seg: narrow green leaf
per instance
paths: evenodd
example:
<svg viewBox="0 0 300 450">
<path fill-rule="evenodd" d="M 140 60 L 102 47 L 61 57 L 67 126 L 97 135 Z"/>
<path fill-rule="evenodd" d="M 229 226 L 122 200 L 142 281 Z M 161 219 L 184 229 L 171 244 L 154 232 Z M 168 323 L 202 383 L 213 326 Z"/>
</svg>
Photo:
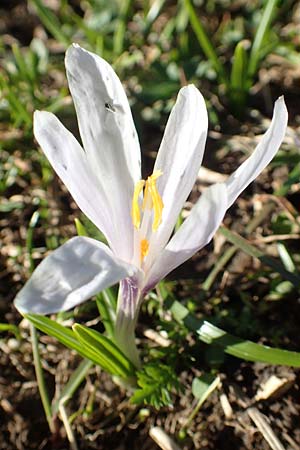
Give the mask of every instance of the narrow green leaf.
<svg viewBox="0 0 300 450">
<path fill-rule="evenodd" d="M 93 365 L 93 362 L 87 359 L 84 359 L 73 373 L 67 383 L 62 390 L 58 398 L 55 402 L 52 407 L 52 414 L 57 414 L 61 403 L 65 404 L 70 398 L 71 398 L 86 376 L 88 372 Z"/>
<path fill-rule="evenodd" d="M 230 83 L 231 89 L 234 89 L 238 91 L 241 91 L 245 89 L 245 70 L 247 62 L 246 43 L 245 41 L 240 41 L 236 46 L 234 51 L 233 62 L 232 66 Z"/>
<path fill-rule="evenodd" d="M 28 86 L 30 86 L 33 81 L 33 77 L 32 77 L 30 72 L 27 67 L 26 62 L 26 60 L 24 56 L 21 52 L 20 48 L 18 44 L 14 43 L 12 46 L 12 51 L 21 76 L 23 79 L 28 81 Z"/>
<path fill-rule="evenodd" d="M 219 273 L 221 272 L 226 265 L 238 250 L 236 246 L 231 246 L 226 250 L 222 256 L 220 256 L 212 270 L 202 284 L 202 289 L 205 291 L 209 291 Z"/>
<path fill-rule="evenodd" d="M 114 338 L 114 332 L 116 317 L 116 300 L 113 293 L 111 287 L 103 291 L 96 296 L 96 302 L 101 319 L 107 333 L 110 338 Z"/>
<path fill-rule="evenodd" d="M 85 358 L 89 359 L 95 363 L 103 368 L 106 372 L 112 373 L 109 366 L 108 368 L 105 362 L 99 356 L 97 352 L 87 346 L 83 346 L 81 342 L 77 339 L 77 335 L 71 330 L 46 317 L 35 314 L 26 314 L 25 317 L 37 328 L 49 335 L 56 338 L 60 342 L 67 347 L 76 351 L 80 355 Z"/>
<path fill-rule="evenodd" d="M 292 258 L 286 247 L 283 243 L 278 242 L 277 245 L 277 247 L 278 253 L 283 264 L 287 271 L 288 270 L 290 272 L 295 272 L 296 268 Z"/>
<path fill-rule="evenodd" d="M 126 378 L 134 374 L 135 369 L 131 362 L 128 359 L 110 339 L 96 331 L 82 325 L 74 324 L 73 329 L 81 343 L 91 351 L 102 363 L 99 365 L 105 364 L 111 373 L 123 377 L 121 378 Z"/>
<path fill-rule="evenodd" d="M 149 30 L 154 21 L 156 20 L 166 1 L 167 0 L 154 0 L 152 3 L 150 8 L 146 15 L 144 23 L 145 25 L 145 32 L 146 34 Z"/>
<path fill-rule="evenodd" d="M 217 375 L 217 378 L 210 374 L 204 374 L 200 377 L 194 378 L 192 384 L 192 390 L 193 394 L 198 400 L 197 404 L 186 421 L 182 429 L 183 430 L 188 428 L 191 423 L 201 407 L 206 400 L 211 394 L 220 384 L 220 379 Z"/>
<path fill-rule="evenodd" d="M 52 416 L 52 412 L 49 394 L 46 383 L 42 366 L 40 354 L 39 349 L 39 343 L 38 334 L 35 326 L 31 322 L 30 327 L 30 331 L 32 348 L 34 364 L 37 383 L 42 403 L 48 424 L 50 429 L 53 434 L 54 430 L 54 425 Z"/>
<path fill-rule="evenodd" d="M 277 165 L 288 164 L 288 165 L 293 167 L 288 174 L 287 180 L 277 189 L 275 190 L 274 194 L 277 196 L 281 196 L 283 197 L 287 195 L 291 188 L 294 184 L 299 182 L 300 174 L 300 166 L 298 158 L 299 156 L 298 154 L 296 158 L 294 155 L 293 155 L 286 154 L 289 156 L 287 156 L 288 160 L 285 160 L 285 158 L 279 157 L 280 158 L 277 157 L 275 161 Z M 278 159 L 278 164 L 277 162 Z"/>
<path fill-rule="evenodd" d="M 167 299 L 166 303 L 176 321 L 183 324 L 189 329 L 197 333 L 200 340 L 208 344 L 213 344 L 223 348 L 224 352 L 236 357 L 249 361 L 257 361 L 279 365 L 286 365 L 294 367 L 300 367 L 300 353 L 296 352 L 273 348 L 242 339 L 232 335 L 204 320 L 199 320 L 188 311 L 183 305 L 176 301 L 171 299 Z"/>
<path fill-rule="evenodd" d="M 88 233 L 85 227 L 78 218 L 75 218 L 75 223 L 76 229 L 78 236 L 88 236 Z"/>
<path fill-rule="evenodd" d="M 251 256 L 258 258 L 262 262 L 273 269 L 281 275 L 285 279 L 291 282 L 298 289 L 300 285 L 300 276 L 297 274 L 289 271 L 277 260 L 265 254 L 247 241 L 246 239 L 234 232 L 225 227 L 221 226 L 219 230 L 226 238 L 226 239 Z"/>
<path fill-rule="evenodd" d="M 192 384 L 192 392 L 194 396 L 195 397 L 202 402 L 201 403 L 201 404 L 205 401 L 213 390 L 219 385 L 220 381 L 219 377 L 215 377 L 214 375 L 207 373 L 206 373 L 202 375 L 202 376 L 194 378 Z"/>
<path fill-rule="evenodd" d="M 184 4 L 189 16 L 190 23 L 195 33 L 199 44 L 207 58 L 210 60 L 219 78 L 223 82 L 228 86 L 227 78 L 222 63 L 221 63 L 212 43 L 209 38 L 201 22 L 198 18 L 194 8 L 192 4 L 191 0 L 184 0 Z"/>
<path fill-rule="evenodd" d="M 4 323 L 0 323 L 0 332 L 4 332 L 8 331 L 14 333 L 15 337 L 19 340 L 21 339 L 20 331 L 16 325 Z"/>
<path fill-rule="evenodd" d="M 35 267 L 34 268 L 34 263 L 32 255 L 33 247 L 33 236 L 34 230 L 38 222 L 40 216 L 38 211 L 36 211 L 32 214 L 27 231 L 26 240 L 26 247 L 29 259 L 30 273 L 32 273 Z"/>
<path fill-rule="evenodd" d="M 119 55 L 123 52 L 124 46 L 125 34 L 127 26 L 127 22 L 130 10 L 132 6 L 132 0 L 122 0 L 120 6 L 120 13 L 118 17 L 118 20 L 117 25 L 115 28 L 114 36 L 113 41 L 113 47 L 115 55 Z"/>
<path fill-rule="evenodd" d="M 247 62 L 246 41 L 240 41 L 236 46 L 234 51 L 233 62 L 231 71 L 230 80 L 229 93 L 231 101 L 234 105 L 239 106 L 239 109 L 244 106 L 248 89 L 246 75 Z"/>
<path fill-rule="evenodd" d="M 58 42 L 60 42 L 66 46 L 70 44 L 69 40 L 61 30 L 62 26 L 58 19 L 52 11 L 43 4 L 41 0 L 31 0 L 35 7 L 38 14 L 39 18 L 45 27 L 53 36 Z"/>
<path fill-rule="evenodd" d="M 17 125 L 24 124 L 26 127 L 31 128 L 32 124 L 32 118 L 24 105 L 23 106 L 22 99 L 13 91 L 13 84 L 8 80 L 0 73 L 0 86 L 1 90 L 5 91 L 5 96 L 10 105 L 11 113 L 15 120 Z"/>
<path fill-rule="evenodd" d="M 77 339 L 75 333 L 71 330 L 52 320 L 47 317 L 36 314 L 26 314 L 25 317 L 32 323 L 33 323 L 35 327 L 47 334 L 56 338 L 60 342 L 69 348 L 75 350 L 80 354 L 84 356 L 82 352 L 83 349 L 82 346 Z"/>
<path fill-rule="evenodd" d="M 263 41 L 266 34 L 270 28 L 272 20 L 275 16 L 276 11 L 276 7 L 278 0 L 267 0 L 259 25 L 257 29 L 251 50 L 249 60 L 248 71 L 248 75 L 250 79 L 255 75 L 259 61 L 261 56 L 260 53 Z"/>
</svg>

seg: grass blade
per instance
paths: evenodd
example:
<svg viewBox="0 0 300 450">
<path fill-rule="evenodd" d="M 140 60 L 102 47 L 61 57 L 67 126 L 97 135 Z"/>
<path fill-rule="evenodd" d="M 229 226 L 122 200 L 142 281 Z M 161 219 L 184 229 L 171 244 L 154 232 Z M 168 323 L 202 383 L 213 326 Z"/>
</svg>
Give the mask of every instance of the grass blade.
<svg viewBox="0 0 300 450">
<path fill-rule="evenodd" d="M 264 38 L 270 27 L 272 20 L 275 16 L 276 10 L 277 0 L 268 0 L 265 7 L 261 20 L 257 29 L 251 50 L 249 60 L 248 71 L 248 75 L 250 79 L 255 75 L 260 57 L 260 52 Z"/>
<path fill-rule="evenodd" d="M 155 20 L 156 20 L 165 4 L 166 0 L 154 0 L 145 18 L 145 31 L 146 35 L 148 33 L 151 26 Z"/>
<path fill-rule="evenodd" d="M 3 332 L 10 332 L 14 333 L 15 337 L 19 340 L 21 339 L 21 335 L 19 330 L 17 326 L 12 324 L 4 323 L 0 323 L 0 333 Z"/>
<path fill-rule="evenodd" d="M 30 0 L 35 7 L 38 15 L 41 21 L 45 27 L 53 36 L 57 41 L 67 46 L 70 44 L 69 40 L 61 30 L 62 26 L 58 19 L 52 12 L 50 9 L 44 6 L 41 0 Z"/>
<path fill-rule="evenodd" d="M 39 351 L 39 345 L 37 332 L 35 326 L 32 324 L 30 324 L 31 341 L 32 345 L 33 357 L 36 377 L 40 396 L 46 417 L 49 427 L 50 431 L 54 434 L 55 430 L 53 421 L 51 405 L 48 392 L 41 361 Z"/>
<path fill-rule="evenodd" d="M 199 339 L 207 344 L 213 344 L 223 348 L 224 352 L 233 356 L 249 361 L 256 361 L 278 365 L 285 365 L 295 367 L 300 367 L 300 353 L 266 346 L 236 337 L 217 327 L 207 321 L 198 319 L 194 316 L 180 303 L 171 299 L 167 299 L 167 306 L 170 311 L 177 322 L 182 323 L 189 329 L 198 334 Z"/>
<path fill-rule="evenodd" d="M 122 52 L 124 48 L 124 44 L 126 28 L 129 12 L 132 6 L 132 0 L 123 0 L 121 3 L 121 8 L 119 17 L 116 28 L 114 34 L 113 43 L 114 53 L 119 56 Z"/>
<path fill-rule="evenodd" d="M 246 75 L 247 77 L 247 62 L 246 41 L 240 41 L 236 46 L 234 51 L 233 62 L 231 71 L 229 92 L 231 103 L 240 109 L 237 113 L 244 107 L 246 99 L 248 89 Z"/>
<path fill-rule="evenodd" d="M 59 397 L 56 401 L 52 407 L 53 414 L 57 414 L 58 410 L 59 410 L 60 404 L 65 404 L 73 395 L 84 379 L 89 370 L 93 366 L 93 362 L 87 359 L 84 359 L 73 373 L 67 383 L 64 387 Z"/>
<path fill-rule="evenodd" d="M 263 263 L 270 267 L 280 274 L 283 278 L 291 282 L 297 289 L 300 285 L 300 277 L 298 274 L 288 271 L 280 262 L 273 258 L 265 254 L 247 241 L 246 239 L 234 232 L 223 226 L 218 229 L 226 238 L 226 239 L 249 255 L 257 258 Z"/>
<path fill-rule="evenodd" d="M 211 62 L 218 76 L 223 83 L 228 87 L 228 82 L 223 66 L 220 61 L 212 43 L 207 34 L 201 22 L 198 18 L 194 8 L 192 4 L 191 0 L 184 0 L 184 4 L 189 16 L 189 18 L 192 28 L 195 33 L 200 46 L 202 50 L 206 56 Z"/>
<path fill-rule="evenodd" d="M 110 288 L 109 288 L 99 293 L 96 297 L 96 302 L 97 306 L 102 322 L 109 337 L 113 339 L 116 319 L 116 302 L 112 292 Z"/>
</svg>

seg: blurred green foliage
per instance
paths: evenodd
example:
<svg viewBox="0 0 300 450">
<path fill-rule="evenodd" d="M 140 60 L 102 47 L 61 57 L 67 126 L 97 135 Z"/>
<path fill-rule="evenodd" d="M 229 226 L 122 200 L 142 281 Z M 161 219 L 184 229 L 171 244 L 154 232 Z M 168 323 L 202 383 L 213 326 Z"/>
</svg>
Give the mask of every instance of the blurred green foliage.
<svg viewBox="0 0 300 450">
<path fill-rule="evenodd" d="M 143 131 L 145 121 L 148 129 L 139 135 L 145 142 L 150 134 L 156 148 L 156 137 L 174 103 L 179 88 L 186 83 L 195 83 L 204 94 L 209 111 L 211 128 L 218 130 L 234 115 L 236 128 L 242 127 L 244 119 L 250 120 L 248 104 L 258 106 L 263 116 L 267 109 L 263 88 L 259 83 L 261 71 L 273 69 L 274 55 L 294 66 L 300 63 L 297 27 L 291 20 L 297 9 L 297 2 L 290 0 L 257 0 L 251 1 L 231 0 L 147 0 L 142 2 L 134 0 L 63 0 L 51 2 L 40 0 L 27 0 L 21 31 L 15 35 L 9 28 L 0 37 L 0 116 L 2 136 L 0 140 L 0 188 L 3 198 L 0 207 L 1 214 L 18 213 L 23 222 L 12 225 L 26 228 L 28 260 L 27 275 L 36 263 L 34 252 L 38 246 L 42 253 L 59 245 L 66 238 L 51 225 L 50 202 L 57 190 L 52 168 L 33 142 L 32 127 L 32 114 L 35 109 L 44 109 L 57 113 L 68 128 L 77 133 L 75 115 L 66 81 L 63 62 L 65 50 L 73 41 L 107 59 L 115 68 L 127 90 L 138 128 Z M 222 298 L 223 292 L 214 292 L 214 281 L 218 284 L 235 251 L 225 260 L 222 270 L 215 271 L 212 281 L 207 284 L 208 274 L 204 274 L 200 287 L 197 280 L 192 280 L 191 294 L 186 290 L 184 299 L 190 312 L 214 315 L 214 323 L 252 340 L 264 335 L 276 345 L 281 343 L 287 329 L 289 337 L 295 331 L 292 324 L 285 323 L 281 329 L 275 324 L 265 330 L 265 318 L 276 314 L 277 301 L 289 301 L 297 289 L 282 273 L 297 281 L 300 263 L 297 249 L 292 251 L 290 245 L 279 242 L 278 252 L 281 270 L 271 265 L 254 273 L 250 271 L 241 282 L 241 288 L 230 290 L 231 300 Z M 149 402 L 158 405 L 171 403 L 171 393 L 180 389 L 177 379 L 176 357 L 186 344 L 188 331 L 166 318 L 162 304 L 155 294 L 151 294 L 142 312 L 154 319 L 156 327 L 164 331 L 174 344 L 174 349 L 164 350 L 150 349 L 148 354 L 163 364 L 160 370 L 150 361 L 138 375 L 140 388 L 133 399 L 138 403 Z M 285 148 L 274 159 L 273 168 L 289 167 L 284 183 L 276 186 L 275 195 L 287 197 L 300 175 L 300 158 L 295 140 L 287 152 Z M 289 205 L 285 211 L 271 213 L 269 229 L 275 234 L 299 233 L 298 211 Z M 102 293 L 98 299 L 99 314 L 106 318 L 105 327 L 108 334 L 110 314 L 107 298 Z M 184 367 L 191 366 L 193 349 L 199 358 L 200 353 L 198 344 L 184 355 L 187 361 Z M 18 242 L 17 252 L 9 257 L 22 270 L 18 258 L 23 250 Z M 90 234 L 95 236 L 95 229 L 83 219 L 83 225 Z M 35 237 L 43 226 L 43 243 L 35 243 Z M 239 251 L 249 252 L 253 247 L 239 245 Z M 206 353 L 206 363 L 213 367 L 212 356 Z M 29 192 L 28 198 L 17 196 L 23 191 Z M 70 211 L 65 204 L 63 214 L 67 217 Z M 218 256 L 219 262 L 226 250 L 226 246 Z M 2 19 L 5 23 L 7 13 L 3 10 Z M 189 281 L 179 280 L 185 288 Z M 176 290 L 179 284 L 177 279 L 172 288 Z M 22 29 L 27 38 L 22 39 Z M 261 301 L 252 300 L 257 296 Z"/>
<path fill-rule="evenodd" d="M 213 0 L 206 2 L 187 0 L 170 1 L 156 0 L 141 2 L 130 0 L 114 0 L 107 2 L 103 0 L 65 1 L 54 2 L 52 10 L 44 0 L 28 0 L 28 10 L 35 20 L 32 29 L 27 31 L 32 37 L 29 46 L 25 46 L 17 39 L 6 40 L 0 37 L 0 52 L 1 62 L 0 85 L 1 91 L 0 120 L 11 120 L 14 125 L 30 132 L 32 127 L 32 111 L 41 108 L 65 114 L 68 91 L 64 78 L 63 58 L 66 47 L 76 41 L 86 48 L 99 54 L 114 65 L 118 73 L 127 84 L 134 103 L 139 103 L 144 119 L 157 123 L 163 114 L 169 112 L 180 85 L 193 82 L 206 92 L 207 101 L 216 94 L 231 113 L 238 116 L 245 111 L 248 95 L 258 78 L 258 72 L 266 63 L 267 56 L 271 53 L 277 53 L 298 63 L 292 29 L 289 37 L 284 30 L 294 6 L 292 1 L 271 0 L 248 2 L 229 2 L 225 0 Z M 214 122 L 219 121 L 214 111 L 210 114 Z M 42 32 L 35 32 L 41 26 Z"/>
</svg>

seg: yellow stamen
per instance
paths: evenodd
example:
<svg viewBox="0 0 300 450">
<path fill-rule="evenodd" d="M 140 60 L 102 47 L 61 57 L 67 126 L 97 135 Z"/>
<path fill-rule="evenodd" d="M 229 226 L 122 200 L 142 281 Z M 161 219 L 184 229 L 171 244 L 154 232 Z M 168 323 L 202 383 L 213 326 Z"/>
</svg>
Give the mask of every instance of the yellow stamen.
<svg viewBox="0 0 300 450">
<path fill-rule="evenodd" d="M 162 218 L 163 203 L 160 195 L 157 189 L 156 183 L 157 179 L 163 174 L 160 170 L 156 170 L 152 175 L 148 177 L 145 187 L 143 204 L 142 207 L 144 211 L 146 208 L 151 209 L 153 208 L 154 212 L 154 217 L 152 226 L 152 230 L 155 231 L 157 230 L 161 222 Z"/>
<path fill-rule="evenodd" d="M 141 180 L 136 183 L 133 196 L 132 203 L 132 208 L 131 212 L 133 224 L 135 228 L 139 229 L 141 220 L 140 214 L 139 201 L 139 196 L 145 184 L 145 180 Z"/>
<path fill-rule="evenodd" d="M 149 249 L 149 243 L 147 239 L 142 239 L 140 243 L 140 254 L 141 262 L 143 261 L 145 257 L 148 253 Z"/>
</svg>

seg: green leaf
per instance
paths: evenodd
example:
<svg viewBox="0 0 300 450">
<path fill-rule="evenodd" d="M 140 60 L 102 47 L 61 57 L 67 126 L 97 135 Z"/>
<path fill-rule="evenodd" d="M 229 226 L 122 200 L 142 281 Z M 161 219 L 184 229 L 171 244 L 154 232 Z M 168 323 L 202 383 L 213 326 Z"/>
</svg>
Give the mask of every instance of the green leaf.
<svg viewBox="0 0 300 450">
<path fill-rule="evenodd" d="M 183 324 L 189 329 L 197 333 L 200 340 L 208 344 L 213 344 L 222 347 L 227 354 L 249 361 L 258 361 L 271 364 L 282 365 L 286 365 L 294 367 L 300 367 L 300 353 L 296 352 L 273 348 L 242 339 L 232 335 L 210 323 L 207 321 L 198 319 L 188 311 L 188 309 L 178 302 L 169 298 L 166 303 L 176 321 Z"/>
<path fill-rule="evenodd" d="M 220 380 L 219 376 L 215 377 L 211 374 L 204 374 L 200 377 L 193 379 L 192 388 L 193 395 L 198 399 L 197 405 L 193 410 L 183 426 L 182 431 L 188 428 L 193 420 L 197 414 L 202 405 L 210 395 L 218 386 L 220 384 Z"/>
<path fill-rule="evenodd" d="M 130 377 L 134 375 L 135 369 L 132 363 L 110 339 L 94 330 L 79 324 L 74 324 L 73 329 L 78 339 L 85 349 L 94 354 L 94 360 L 97 360 L 99 365 L 112 374 L 125 378 Z"/>
<path fill-rule="evenodd" d="M 226 238 L 226 239 L 249 255 L 257 258 L 262 262 L 273 269 L 281 275 L 285 279 L 291 282 L 298 289 L 300 285 L 300 276 L 297 274 L 289 271 L 277 260 L 265 254 L 247 241 L 246 239 L 234 232 L 225 227 L 221 226 L 219 230 Z"/>
<path fill-rule="evenodd" d="M 21 339 L 20 331 L 16 325 L 4 323 L 0 323 L 0 332 L 4 332 L 8 331 L 14 333 L 16 338 L 19 340 Z"/>
<path fill-rule="evenodd" d="M 76 229 L 78 236 L 83 236 L 87 237 L 89 236 L 87 231 L 85 227 L 78 218 L 75 218 L 75 223 Z"/>
<path fill-rule="evenodd" d="M 166 0 L 154 0 L 151 5 L 150 9 L 148 11 L 144 21 L 145 31 L 144 29 L 145 34 L 147 34 L 154 21 L 156 20 L 165 4 Z"/>
<path fill-rule="evenodd" d="M 26 314 L 25 317 L 37 328 L 49 335 L 56 338 L 60 342 L 67 347 L 71 349 L 76 351 L 81 356 L 90 360 L 101 367 L 106 371 L 115 375 L 123 376 L 124 371 L 117 371 L 117 374 L 113 369 L 112 371 L 111 365 L 107 365 L 104 357 L 96 350 L 87 345 L 83 345 L 81 341 L 78 339 L 78 335 L 73 331 L 46 317 L 35 314 Z"/>
<path fill-rule="evenodd" d="M 41 0 L 31 0 L 35 7 L 39 18 L 45 27 L 53 36 L 57 41 L 67 46 L 70 44 L 69 40 L 61 30 L 62 26 L 55 14 L 51 10 L 45 6 Z"/>
<path fill-rule="evenodd" d="M 181 387 L 176 374 L 171 367 L 160 363 L 156 364 L 152 362 L 143 367 L 140 371 L 137 372 L 137 382 L 139 387 L 134 393 L 130 400 L 132 403 L 139 404 L 149 404 L 158 409 L 163 406 L 168 406 L 172 405 L 170 393 L 171 390 L 179 391 Z"/>
<path fill-rule="evenodd" d="M 220 378 L 208 373 L 207 373 L 205 374 L 204 374 L 200 377 L 194 378 L 192 384 L 192 392 L 193 394 L 201 403 L 202 404 L 219 384 L 220 382 Z"/>
<path fill-rule="evenodd" d="M 59 410 L 60 405 L 66 403 L 73 395 L 84 379 L 89 370 L 93 366 L 93 362 L 87 359 L 84 359 L 73 373 L 67 383 L 62 390 L 58 398 L 55 402 L 52 407 L 52 414 L 57 414 Z"/>
<path fill-rule="evenodd" d="M 235 48 L 231 73 L 230 85 L 230 89 L 239 92 L 245 91 L 245 77 L 246 73 L 245 71 L 247 62 L 246 43 L 245 41 L 240 41 Z"/>
<path fill-rule="evenodd" d="M 277 245 L 277 247 L 278 253 L 283 264 L 287 271 L 288 270 L 290 272 L 294 272 L 296 269 L 295 265 L 291 256 L 286 247 L 283 243 L 278 242 Z"/>
<path fill-rule="evenodd" d="M 230 82 L 229 91 L 230 99 L 233 105 L 237 107 L 237 112 L 240 112 L 244 106 L 246 99 L 248 89 L 246 75 L 247 62 L 246 41 L 240 41 L 236 46 L 234 51 L 233 62 L 230 77 Z"/>
<path fill-rule="evenodd" d="M 278 0 L 267 0 L 259 25 L 257 29 L 251 50 L 250 57 L 249 56 L 248 75 L 250 79 L 255 75 L 259 61 L 261 57 L 261 50 L 264 39 L 271 26 L 272 20 L 275 16 L 276 11 L 276 7 Z"/>
<path fill-rule="evenodd" d="M 113 339 L 114 333 L 114 328 L 116 320 L 116 299 L 112 289 L 111 288 L 107 288 L 96 296 L 96 302 L 97 306 L 102 322 L 109 337 Z"/>
<path fill-rule="evenodd" d="M 198 18 L 194 8 L 192 4 L 191 0 L 184 0 L 184 4 L 189 16 L 190 23 L 195 33 L 200 46 L 203 52 L 206 56 L 211 62 L 220 80 L 228 86 L 228 81 L 222 63 L 221 63 L 212 43 L 209 38 L 201 22 Z"/>
<path fill-rule="evenodd" d="M 35 211 L 32 215 L 29 224 L 26 237 L 26 247 L 28 254 L 29 259 L 30 271 L 32 273 L 35 267 L 34 268 L 34 263 L 32 255 L 33 249 L 33 238 L 34 230 L 37 225 L 40 215 L 38 211 Z"/>
<path fill-rule="evenodd" d="M 47 334 L 55 338 L 67 347 L 76 351 L 80 354 L 84 356 L 83 349 L 81 345 L 78 341 L 74 332 L 68 328 L 61 325 L 55 321 L 47 317 L 36 314 L 26 314 L 25 317 L 37 328 Z"/>
<path fill-rule="evenodd" d="M 299 155 L 293 156 L 295 155 L 288 155 L 288 160 L 285 161 L 283 157 L 276 158 L 275 162 L 277 166 L 277 161 L 279 161 L 278 165 L 287 164 L 293 167 L 289 172 L 288 175 L 287 180 L 276 190 L 274 194 L 277 196 L 286 196 L 290 190 L 293 185 L 299 182 L 300 174 L 300 165 L 298 160 L 299 156 Z"/>
<path fill-rule="evenodd" d="M 130 14 L 130 11 L 132 7 L 132 0 L 123 0 L 120 4 L 120 11 L 114 33 L 113 42 L 113 48 L 115 55 L 119 56 L 122 52 L 124 48 L 125 35 L 127 27 L 128 18 Z"/>
</svg>

